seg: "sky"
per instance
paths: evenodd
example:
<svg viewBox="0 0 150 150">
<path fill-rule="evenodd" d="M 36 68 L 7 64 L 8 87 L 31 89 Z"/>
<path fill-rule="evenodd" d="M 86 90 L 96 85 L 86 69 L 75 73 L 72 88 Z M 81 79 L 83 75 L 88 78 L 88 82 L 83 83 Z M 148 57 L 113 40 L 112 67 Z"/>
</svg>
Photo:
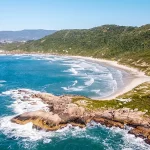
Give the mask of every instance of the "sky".
<svg viewBox="0 0 150 150">
<path fill-rule="evenodd" d="M 129 26 L 139 26 L 150 23 L 150 0 L 0 0 L 0 31 L 7 30 L 11 30 L 34 29 L 48 29 L 52 30 L 69 29 L 85 29 L 94 27 L 106 24 L 113 24 Z"/>
</svg>

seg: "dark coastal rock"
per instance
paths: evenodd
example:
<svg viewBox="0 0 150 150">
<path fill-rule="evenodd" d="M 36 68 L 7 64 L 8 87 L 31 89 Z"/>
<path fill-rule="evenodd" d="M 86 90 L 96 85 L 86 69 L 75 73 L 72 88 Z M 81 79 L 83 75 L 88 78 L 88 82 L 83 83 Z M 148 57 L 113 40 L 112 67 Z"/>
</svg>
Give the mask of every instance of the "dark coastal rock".
<svg viewBox="0 0 150 150">
<path fill-rule="evenodd" d="M 149 144 L 150 145 L 150 137 L 144 140 L 147 144 Z"/>
<path fill-rule="evenodd" d="M 68 116 L 68 117 L 64 119 L 61 123 L 66 124 L 70 124 L 74 126 L 78 126 L 82 128 L 86 126 L 86 120 L 85 119 L 80 117 L 76 117 L 72 116 L 73 117 Z"/>
<path fill-rule="evenodd" d="M 149 139 L 150 137 L 150 128 L 146 128 L 141 126 L 136 126 L 138 127 L 134 128 L 128 132 L 131 134 L 133 134 L 137 137 L 145 138 Z"/>
<path fill-rule="evenodd" d="M 121 123 L 116 121 L 111 120 L 104 118 L 99 118 L 95 117 L 92 119 L 96 122 L 106 126 L 107 127 L 114 127 L 112 126 L 117 127 L 118 127 L 122 129 L 124 128 L 124 124 Z"/>
<path fill-rule="evenodd" d="M 150 128 L 143 127 L 141 126 L 137 126 L 137 127 L 132 129 L 132 130 L 129 131 L 130 134 L 133 134 L 137 137 L 143 138 L 146 143 L 149 144 L 150 144 Z"/>
</svg>

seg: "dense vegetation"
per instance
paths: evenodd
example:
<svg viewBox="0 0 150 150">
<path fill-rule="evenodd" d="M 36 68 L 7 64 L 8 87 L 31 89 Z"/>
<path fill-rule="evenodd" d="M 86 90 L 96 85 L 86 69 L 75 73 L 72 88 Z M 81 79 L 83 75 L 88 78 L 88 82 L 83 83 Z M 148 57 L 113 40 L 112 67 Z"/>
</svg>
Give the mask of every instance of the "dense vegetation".
<svg viewBox="0 0 150 150">
<path fill-rule="evenodd" d="M 122 26 L 112 25 L 106 25 L 90 29 L 74 30 L 62 30 L 36 41 L 30 41 L 18 47 L 14 47 L 10 49 L 17 49 L 27 51 L 29 52 L 34 51 L 54 53 L 61 54 L 75 55 L 90 56 L 97 58 L 102 58 L 116 60 L 122 63 L 135 67 L 139 68 L 145 72 L 150 75 L 150 24 L 139 27 Z"/>
</svg>

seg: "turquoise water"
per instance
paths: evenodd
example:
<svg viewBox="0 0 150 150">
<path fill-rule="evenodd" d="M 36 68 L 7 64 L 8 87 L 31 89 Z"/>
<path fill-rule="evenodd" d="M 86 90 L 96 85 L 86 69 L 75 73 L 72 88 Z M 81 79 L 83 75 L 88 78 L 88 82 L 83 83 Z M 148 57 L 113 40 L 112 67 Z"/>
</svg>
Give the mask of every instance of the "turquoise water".
<svg viewBox="0 0 150 150">
<path fill-rule="evenodd" d="M 92 123 L 88 125 L 86 129 L 73 128 L 69 126 L 63 129 L 53 132 L 38 131 L 32 128 L 32 124 L 28 124 L 23 126 L 11 123 L 10 119 L 14 116 L 27 111 L 40 109 L 45 106 L 40 103 L 39 107 L 32 108 L 33 106 L 26 102 L 21 102 L 18 95 L 11 90 L 24 89 L 35 91 L 48 92 L 56 95 L 69 94 L 75 94 L 82 95 L 93 98 L 109 96 L 110 95 L 119 89 L 125 84 L 126 80 L 130 76 L 127 72 L 108 66 L 94 62 L 81 59 L 75 59 L 67 57 L 51 56 L 42 56 L 34 55 L 30 56 L 26 55 L 16 55 L 10 56 L 0 56 L 0 150 L 24 150 L 28 149 L 35 150 L 51 150 L 49 149 L 58 150 L 104 150 L 145 150 L 150 149 L 150 146 L 144 143 L 142 139 L 136 138 L 132 135 L 127 134 L 128 126 L 126 130 L 122 130 L 118 128 L 112 128 L 110 129 L 98 124 Z"/>
</svg>

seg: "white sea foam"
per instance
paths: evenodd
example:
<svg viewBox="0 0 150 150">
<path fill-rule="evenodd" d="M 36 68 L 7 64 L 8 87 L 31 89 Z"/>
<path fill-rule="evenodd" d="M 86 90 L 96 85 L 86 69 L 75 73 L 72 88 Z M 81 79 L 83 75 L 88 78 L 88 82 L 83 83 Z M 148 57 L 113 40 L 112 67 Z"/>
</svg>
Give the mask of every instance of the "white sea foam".
<svg viewBox="0 0 150 150">
<path fill-rule="evenodd" d="M 73 76 L 74 75 L 77 75 L 78 73 L 78 71 L 76 69 L 72 68 L 69 69 L 64 71 L 65 72 L 71 72 Z"/>
<path fill-rule="evenodd" d="M 67 58 L 63 57 L 55 56 L 49 56 L 43 55 L 45 56 L 41 56 L 40 59 L 45 60 L 49 60 L 53 62 L 58 61 L 63 61 Z M 36 57 L 36 59 L 38 58 L 40 57 Z"/>
<path fill-rule="evenodd" d="M 121 134 L 122 136 L 123 142 L 124 140 L 124 145 L 122 147 L 123 150 L 128 149 L 137 149 L 137 147 L 141 149 L 139 150 L 146 150 L 150 149 L 150 145 L 146 144 L 142 138 L 135 137 L 134 135 L 130 134 L 128 134 L 128 132 L 130 128 L 126 130 L 124 128 L 124 130 L 119 128 L 114 127 L 110 128 L 111 132 L 111 133 L 115 135 L 116 134 Z"/>
<path fill-rule="evenodd" d="M 98 126 L 102 130 L 107 130 L 107 131 L 109 134 L 106 140 L 104 142 L 104 140 L 100 138 L 102 137 L 96 137 L 98 138 L 94 140 L 97 140 L 99 143 L 101 139 L 103 142 L 102 143 L 107 147 L 113 150 L 113 148 L 111 148 L 112 140 L 116 138 L 117 135 L 121 135 L 120 139 L 121 138 L 122 139 L 124 143 L 119 144 L 117 149 L 125 150 L 129 150 L 129 149 L 133 150 L 137 149 L 142 150 L 148 150 L 150 149 L 150 145 L 146 144 L 142 138 L 135 137 L 134 135 L 130 134 L 128 134 L 128 131 L 132 128 L 127 126 L 126 129 L 121 129 L 117 127 L 112 127 L 110 128 L 100 124 L 99 123 L 91 122 L 88 126 L 88 128 L 94 128 Z M 109 142 L 109 137 L 111 140 L 111 142 Z M 92 124 L 92 126 L 89 125 Z"/>
<path fill-rule="evenodd" d="M 50 133 L 42 131 L 37 131 L 37 130 L 32 128 L 32 123 L 29 123 L 25 125 L 21 125 L 13 123 L 10 121 L 12 117 L 15 117 L 13 116 L 8 116 L 10 117 L 6 117 L 0 118 L 0 129 L 3 133 L 9 137 L 17 137 L 15 138 L 19 137 L 26 138 L 26 140 L 36 141 L 42 139 L 46 137 L 50 137 L 49 136 Z"/>
<path fill-rule="evenodd" d="M 106 74 L 105 73 L 105 77 L 108 79 L 109 79 L 113 80 L 113 76 L 111 72 L 110 72 Z"/>
<path fill-rule="evenodd" d="M 117 70 L 117 73 L 120 78 L 121 81 L 123 79 L 123 75 L 121 71 L 119 70 Z"/>
<path fill-rule="evenodd" d="M 3 87 L 5 85 L 3 84 L 7 82 L 4 80 L 0 80 L 0 87 Z"/>
<path fill-rule="evenodd" d="M 76 80 L 74 81 L 72 86 L 74 86 L 79 82 Z"/>
<path fill-rule="evenodd" d="M 94 82 L 95 81 L 94 78 L 90 78 L 90 80 L 86 81 L 85 84 L 87 86 L 91 86 Z"/>
<path fill-rule="evenodd" d="M 30 60 L 47 60 L 51 62 L 60 61 L 62 61 L 66 59 L 65 57 L 61 57 L 53 55 L 54 56 L 50 55 L 52 56 L 48 55 L 50 56 L 46 55 L 42 54 L 44 55 L 38 54 L 40 55 L 36 54 L 30 54 L 26 55 L 22 54 L 20 55 L 21 54 L 17 55 L 19 54 L 13 56 L 20 56 L 17 58 L 26 58 Z"/>
<path fill-rule="evenodd" d="M 58 140 L 62 140 L 66 138 L 68 138 L 72 136 L 76 136 L 80 134 L 85 131 L 85 129 L 81 129 L 77 127 L 75 127 L 75 128 L 70 125 L 62 129 L 60 129 L 54 132 L 46 132 L 42 130 L 39 130 L 41 131 L 32 128 L 33 123 L 29 123 L 25 125 L 21 125 L 13 123 L 9 120 L 15 116 L 10 116 L 6 117 L 0 118 L 0 131 L 4 134 L 10 138 L 15 137 L 15 138 L 19 138 L 19 137 L 23 138 L 23 141 L 32 141 L 43 140 L 43 143 L 49 143 L 51 142 L 53 137 L 58 138 Z"/>
<path fill-rule="evenodd" d="M 99 64 L 93 62 L 89 62 L 85 60 L 81 59 L 76 59 L 78 60 L 65 60 L 63 61 L 65 65 L 67 65 L 71 67 L 70 69 L 63 71 L 66 72 L 71 72 L 72 75 L 76 75 L 78 77 L 82 79 L 86 79 L 84 85 L 88 87 L 92 85 L 94 88 L 95 82 L 96 84 L 99 83 L 101 81 L 107 81 L 108 83 L 107 87 L 109 88 L 108 92 L 104 93 L 100 93 L 99 90 L 101 89 L 97 87 L 99 86 L 96 86 L 97 88 L 95 92 L 97 99 L 100 95 L 100 97 L 109 96 L 113 94 L 117 90 L 118 86 L 118 83 L 120 86 L 120 83 L 123 84 L 122 77 L 122 72 L 118 70 L 116 71 L 115 71 L 112 69 L 102 66 Z M 82 89 L 74 85 L 73 89 L 71 85 L 67 87 L 62 87 L 64 90 L 69 91 L 80 91 L 85 89 L 86 88 Z M 116 81 L 117 79 L 118 81 L 118 82 Z M 93 90 L 92 92 L 94 92 Z M 113 71 L 115 72 L 112 72 Z M 117 78 L 114 78 L 115 77 Z M 77 89 L 78 88 L 80 89 Z"/>
<path fill-rule="evenodd" d="M 73 84 L 67 87 L 61 87 L 62 89 L 69 92 L 77 91 L 81 91 L 86 87 L 84 86 L 77 86 L 75 85 L 79 82 L 76 80 L 72 82 L 74 83 Z M 76 86 L 76 87 L 75 88 L 75 86 Z"/>
<path fill-rule="evenodd" d="M 125 143 L 121 143 L 118 145 L 119 149 L 125 150 L 126 149 L 130 149 L 134 150 L 135 149 L 146 150 L 150 149 L 150 146 L 144 142 L 144 140 L 140 138 L 137 138 L 133 135 L 128 134 L 129 129 L 122 129 L 114 127 L 110 128 L 106 128 L 106 127 L 96 123 L 95 122 L 94 126 L 87 125 L 87 128 L 83 129 L 81 129 L 78 127 L 73 128 L 74 130 L 70 129 L 73 127 L 70 125 L 69 124 L 66 128 L 56 131 L 56 132 L 60 134 L 60 138 L 62 136 L 69 138 L 71 137 L 82 138 L 86 138 L 92 141 L 93 141 L 98 144 L 98 143 L 101 144 L 103 143 L 106 147 L 108 149 L 114 149 L 111 147 L 113 143 L 112 142 L 115 138 L 117 134 L 121 135 L 121 137 L 124 142 Z M 103 136 L 94 136 L 96 135 L 92 134 L 92 130 L 94 129 L 98 130 L 97 126 L 99 126 L 99 132 L 101 132 L 101 130 L 107 130 L 107 131 L 109 134 L 107 138 L 104 141 Z M 90 148 L 90 145 L 86 145 L 89 146 Z M 110 142 L 109 140 L 110 137 Z M 54 136 L 56 136 L 55 134 Z"/>
<path fill-rule="evenodd" d="M 76 91 L 80 91 L 84 90 L 85 86 L 79 86 L 75 87 L 60 87 L 66 91 L 71 92 Z"/>
<path fill-rule="evenodd" d="M 86 87 L 84 86 L 76 86 L 78 82 L 76 79 L 74 82 L 73 80 L 73 84 L 67 87 L 61 87 L 62 89 L 69 92 L 77 91 L 81 91 Z"/>
<path fill-rule="evenodd" d="M 47 106 L 49 105 L 43 103 L 41 100 L 42 99 L 36 98 L 32 98 L 32 94 L 38 93 L 37 91 L 33 91 L 28 89 L 22 89 L 20 90 L 12 90 L 4 92 L 2 92 L 2 96 L 3 95 L 11 96 L 15 101 L 10 105 L 8 107 L 13 109 L 13 110 L 16 114 L 20 114 L 26 112 L 31 111 L 42 110 L 40 109 L 47 111 L 49 110 Z"/>
<path fill-rule="evenodd" d="M 101 95 L 101 90 L 97 89 L 99 90 L 90 90 L 93 92 L 99 95 Z"/>
<path fill-rule="evenodd" d="M 47 111 L 49 110 L 47 106 L 49 105 L 43 103 L 40 99 L 36 98 L 32 98 L 32 94 L 38 93 L 38 91 L 35 91 L 27 89 L 20 89 L 18 90 L 13 90 L 7 91 L 2 93 L 3 96 L 11 96 L 15 101 L 10 105 L 8 107 L 13 109 L 17 116 L 18 115 L 25 112 L 39 110 L 43 110 Z M 9 116 L 5 117 L 1 117 L 0 120 L 0 129 L 3 133 L 9 137 L 14 137 L 18 138 L 19 137 L 26 138 L 23 140 L 35 141 L 46 138 L 46 142 L 51 141 L 46 137 L 50 137 L 53 133 L 50 134 L 50 133 L 43 131 L 37 131 L 36 129 L 32 129 L 33 124 L 31 123 L 29 123 L 25 125 L 20 125 L 13 123 L 10 120 L 15 116 Z"/>
<path fill-rule="evenodd" d="M 1 54 L 0 52 L 0 56 L 8 56 L 5 54 Z"/>
<path fill-rule="evenodd" d="M 54 132 L 46 132 L 42 130 L 39 130 L 41 131 L 32 128 L 33 124 L 31 123 L 29 123 L 25 125 L 21 125 L 13 123 L 9 120 L 15 116 L 10 116 L 6 117 L 0 118 L 0 131 L 1 131 L 10 138 L 15 137 L 17 138 L 20 137 L 24 138 L 23 141 L 35 141 L 40 140 L 42 139 L 44 143 L 48 143 L 51 142 L 51 138 L 53 137 L 57 137 L 61 139 L 65 138 L 72 134 L 72 135 L 76 135 L 80 133 L 77 131 L 84 131 L 84 129 L 80 129 L 77 127 L 73 129 L 75 130 L 73 131 L 71 131 L 71 128 L 73 128 L 71 125 L 69 125 L 66 127 L 62 129 L 60 129 Z"/>
<path fill-rule="evenodd" d="M 116 80 L 111 80 L 108 84 L 108 86 L 110 90 L 109 91 L 105 93 L 101 93 L 101 96 L 104 98 L 109 96 L 116 92 L 118 88 L 118 85 Z"/>
<path fill-rule="evenodd" d="M 4 80 L 0 80 L 0 83 L 6 83 L 6 81 Z"/>
<path fill-rule="evenodd" d="M 21 125 L 13 123 L 10 120 L 15 116 L 8 116 L 4 117 L 1 117 L 0 120 L 0 131 L 4 134 L 9 138 L 23 138 L 23 141 L 31 141 L 29 142 L 41 140 L 44 142 L 42 143 L 48 143 L 52 142 L 53 138 L 56 138 L 61 141 L 69 138 L 85 138 L 89 140 L 93 141 L 98 144 L 103 144 L 107 149 L 111 148 L 112 140 L 115 139 L 115 138 L 117 134 L 121 135 L 120 137 L 124 142 L 124 143 L 117 145 L 121 148 L 119 149 L 135 149 L 146 150 L 150 148 L 150 146 L 145 143 L 144 143 L 143 139 L 137 138 L 133 135 L 128 134 L 128 129 L 125 130 L 113 127 L 114 128 L 105 128 L 107 127 L 101 125 L 94 122 L 91 122 L 91 123 L 87 125 L 87 128 L 81 129 L 78 127 L 73 127 L 70 125 L 62 129 L 52 132 L 46 132 L 42 130 L 40 131 L 32 128 L 33 123 L 29 123 L 25 125 Z M 100 131 L 103 130 L 107 130 L 108 135 L 107 139 L 104 140 L 102 135 L 98 136 L 94 134 L 93 135 L 93 130 L 97 130 L 97 132 L 102 132 Z M 11 91 L 8 91 L 3 94 L 10 95 Z M 12 96 L 16 98 L 19 96 Z M 99 127 L 98 129 L 97 127 L 98 125 Z M 109 142 L 109 138 L 110 140 L 111 142 Z M 92 127 L 91 125 L 92 123 Z"/>
<path fill-rule="evenodd" d="M 117 89 L 117 81 L 116 80 L 112 80 L 112 92 L 114 93 Z"/>
</svg>

